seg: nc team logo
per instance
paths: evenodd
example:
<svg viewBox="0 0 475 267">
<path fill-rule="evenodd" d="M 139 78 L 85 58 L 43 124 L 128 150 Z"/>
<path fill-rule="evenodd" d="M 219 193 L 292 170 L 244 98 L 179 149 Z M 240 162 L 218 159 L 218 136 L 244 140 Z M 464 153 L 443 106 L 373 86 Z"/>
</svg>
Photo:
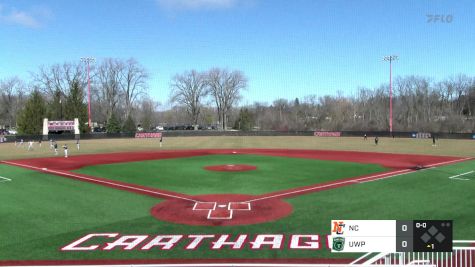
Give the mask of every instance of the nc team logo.
<svg viewBox="0 0 475 267">
<path fill-rule="evenodd" d="M 345 238 L 343 237 L 335 237 L 333 238 L 333 242 L 332 249 L 335 251 L 340 252 L 344 250 L 345 242 Z"/>
<path fill-rule="evenodd" d="M 343 221 L 335 222 L 337 221 L 333 222 L 333 226 L 332 233 L 336 233 L 337 235 L 341 235 L 343 234 L 345 225 Z"/>
</svg>

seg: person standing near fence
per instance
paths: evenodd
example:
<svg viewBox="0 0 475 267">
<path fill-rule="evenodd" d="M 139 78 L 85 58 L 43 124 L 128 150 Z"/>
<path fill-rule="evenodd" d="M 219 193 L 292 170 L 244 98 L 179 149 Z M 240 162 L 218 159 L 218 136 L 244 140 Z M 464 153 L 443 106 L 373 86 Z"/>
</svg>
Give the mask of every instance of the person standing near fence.
<svg viewBox="0 0 475 267">
<path fill-rule="evenodd" d="M 58 151 L 57 148 L 58 146 L 56 142 L 54 142 L 53 146 L 55 154 L 56 155 L 58 155 Z"/>
<path fill-rule="evenodd" d="M 65 158 L 68 158 L 68 148 L 67 144 L 65 144 L 63 145 L 64 153 Z"/>
<path fill-rule="evenodd" d="M 33 142 L 31 139 L 28 143 L 28 151 L 34 150 L 33 149 Z"/>
</svg>

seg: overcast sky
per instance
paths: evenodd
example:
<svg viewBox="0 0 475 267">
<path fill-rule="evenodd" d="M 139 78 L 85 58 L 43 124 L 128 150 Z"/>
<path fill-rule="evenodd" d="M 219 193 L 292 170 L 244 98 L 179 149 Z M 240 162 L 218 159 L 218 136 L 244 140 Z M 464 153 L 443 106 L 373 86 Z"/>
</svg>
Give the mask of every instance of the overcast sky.
<svg viewBox="0 0 475 267">
<path fill-rule="evenodd" d="M 384 55 L 397 54 L 401 59 L 394 64 L 394 76 L 414 75 L 427 76 L 438 80 L 459 74 L 475 75 L 475 1 L 401 0 L 219 0 L 63 0 L 28 1 L 24 0 L 0 0 L 0 79 L 15 75 L 28 80 L 30 71 L 36 71 L 39 66 L 79 60 L 81 56 L 95 56 L 99 61 L 104 58 L 136 58 L 150 73 L 150 95 L 164 104 L 168 101 L 170 77 L 186 70 L 206 70 L 214 66 L 242 70 L 249 79 L 248 91 L 244 93 L 244 104 L 256 101 L 271 102 L 277 98 L 292 98 L 313 94 L 335 94 L 339 90 L 350 96 L 360 86 L 376 87 L 388 81 L 389 65 L 381 60 Z M 441 15 L 440 20 L 428 22 L 430 16 Z"/>
</svg>

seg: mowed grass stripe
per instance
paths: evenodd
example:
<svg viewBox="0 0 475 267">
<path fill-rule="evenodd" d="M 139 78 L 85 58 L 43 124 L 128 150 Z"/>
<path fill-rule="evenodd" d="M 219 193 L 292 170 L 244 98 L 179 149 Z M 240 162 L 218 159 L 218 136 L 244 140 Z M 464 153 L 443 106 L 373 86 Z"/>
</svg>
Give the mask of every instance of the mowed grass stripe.
<svg viewBox="0 0 475 267">
<path fill-rule="evenodd" d="M 192 195 L 209 194 L 262 194 L 335 180 L 380 172 L 388 169 L 375 164 L 367 164 L 309 159 L 240 154 L 238 155 L 213 155 L 182 158 L 111 164 L 89 166 L 75 171 L 77 173 L 106 178 L 119 181 Z M 241 172 L 220 172 L 205 170 L 206 165 L 244 164 L 257 166 L 257 170 Z"/>
</svg>

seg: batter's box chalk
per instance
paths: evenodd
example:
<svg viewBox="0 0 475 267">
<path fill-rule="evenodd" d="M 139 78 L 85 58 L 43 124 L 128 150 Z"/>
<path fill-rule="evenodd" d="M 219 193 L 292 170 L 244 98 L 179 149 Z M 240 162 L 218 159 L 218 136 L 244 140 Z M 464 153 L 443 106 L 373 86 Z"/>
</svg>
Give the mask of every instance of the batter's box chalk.
<svg viewBox="0 0 475 267">
<path fill-rule="evenodd" d="M 217 202 L 195 202 L 194 207 L 193 205 L 193 210 L 212 210 L 216 209 Z"/>
<path fill-rule="evenodd" d="M 245 210 L 247 211 L 251 210 L 251 206 L 249 202 L 229 202 L 228 207 L 229 210 Z"/>
</svg>

